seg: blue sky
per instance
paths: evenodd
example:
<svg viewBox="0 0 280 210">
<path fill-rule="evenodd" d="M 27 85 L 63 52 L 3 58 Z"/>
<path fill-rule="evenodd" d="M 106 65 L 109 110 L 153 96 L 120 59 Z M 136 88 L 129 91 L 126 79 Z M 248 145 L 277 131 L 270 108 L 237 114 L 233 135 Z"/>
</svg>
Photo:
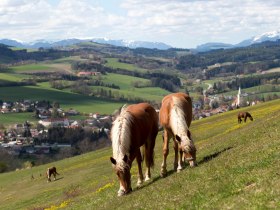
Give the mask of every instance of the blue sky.
<svg viewBox="0 0 280 210">
<path fill-rule="evenodd" d="M 154 41 L 163 42 L 175 47 L 186 48 L 191 48 L 204 43 L 211 42 L 221 42 L 235 44 L 252 37 L 266 32 L 275 31 L 280 29 L 280 1 L 276 0 L 181 0 L 66 0 L 0 0 L 0 27 L 1 29 L 0 38 L 7 38 L 30 42 L 40 39 L 53 40 L 72 38 L 101 38 L 120 39 L 144 41 Z"/>
</svg>

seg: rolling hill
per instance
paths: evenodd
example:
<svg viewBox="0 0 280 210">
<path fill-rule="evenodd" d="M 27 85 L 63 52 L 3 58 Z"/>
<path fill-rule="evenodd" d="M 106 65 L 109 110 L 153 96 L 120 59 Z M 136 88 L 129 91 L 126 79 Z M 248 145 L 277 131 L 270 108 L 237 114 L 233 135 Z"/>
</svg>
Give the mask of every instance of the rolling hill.
<svg viewBox="0 0 280 210">
<path fill-rule="evenodd" d="M 116 176 L 113 172 L 109 158 L 112 153 L 111 148 L 106 148 L 93 152 L 45 165 L 38 166 L 28 169 L 8 173 L 0 174 L 0 209 L 27 209 L 31 210 L 48 209 L 185 209 L 275 209 L 280 208 L 280 155 L 279 151 L 280 127 L 280 99 L 254 106 L 228 112 L 193 122 L 191 128 L 198 151 L 198 167 L 191 169 L 187 167 L 180 173 L 174 173 L 172 164 L 174 155 L 171 143 L 167 167 L 168 175 L 165 179 L 160 177 L 160 167 L 162 159 L 162 142 L 160 132 L 157 139 L 155 151 L 156 156 L 155 167 L 152 171 L 152 181 L 145 183 L 141 188 L 136 188 L 137 175 L 137 168 L 134 162 L 132 169 L 132 193 L 123 197 L 116 197 L 119 184 Z M 60 175 L 57 180 L 48 184 L 44 175 L 46 168 L 52 165 L 56 166 Z M 237 111 L 250 111 L 255 120 L 241 124 L 237 123 Z M 33 174 L 34 179 L 30 179 Z"/>
</svg>

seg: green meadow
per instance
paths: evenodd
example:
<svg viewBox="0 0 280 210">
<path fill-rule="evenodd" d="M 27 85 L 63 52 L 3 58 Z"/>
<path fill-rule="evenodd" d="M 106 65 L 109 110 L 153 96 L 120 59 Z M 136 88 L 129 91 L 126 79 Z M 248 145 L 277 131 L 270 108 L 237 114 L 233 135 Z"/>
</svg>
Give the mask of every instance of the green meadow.
<svg viewBox="0 0 280 210">
<path fill-rule="evenodd" d="M 161 132 L 158 136 L 155 148 L 155 166 L 152 171 L 152 179 L 138 188 L 136 187 L 137 177 L 137 169 L 135 161 L 131 170 L 133 192 L 123 197 L 117 197 L 117 191 L 120 186 L 109 159 L 113 152 L 110 147 L 48 164 L 22 170 L 0 174 L 0 209 L 10 210 L 19 209 L 26 209 L 30 210 L 47 209 L 51 210 L 58 209 L 157 209 L 280 209 L 280 155 L 279 151 L 280 127 L 280 100 L 276 100 L 254 106 L 228 112 L 193 122 L 190 128 L 196 143 L 198 167 L 192 168 L 186 167 L 179 173 L 173 172 L 173 165 L 174 151 L 170 142 L 170 153 L 167 160 L 168 175 L 164 178 L 160 178 L 160 167 L 162 160 L 162 143 Z M 60 174 L 57 180 L 48 183 L 44 174 L 47 167 L 55 165 Z M 249 111 L 255 120 L 240 124 L 237 123 L 237 115 L 238 111 Z M 34 179 L 30 179 L 33 174 Z"/>
<path fill-rule="evenodd" d="M 13 124 L 18 124 L 16 123 L 22 124 L 26 121 L 34 122 L 36 121 L 34 117 L 33 118 L 33 113 L 27 112 L 23 113 L 14 113 L 0 114 L 0 124 L 7 126 Z"/>
<path fill-rule="evenodd" d="M 18 73 L 13 74 L 9 73 L 0 73 L 0 81 L 6 81 L 17 82 L 21 81 L 21 80 L 29 77 L 29 76 L 21 74 L 16 74 Z"/>
<path fill-rule="evenodd" d="M 116 102 L 108 100 L 101 99 L 94 97 L 86 96 L 65 91 L 58 90 L 49 88 L 46 83 L 44 88 L 37 86 L 12 87 L 1 87 L 0 92 L 0 99 L 4 101 L 12 101 L 24 99 L 35 100 L 48 100 L 52 102 L 59 102 L 62 108 L 65 109 L 73 108 L 81 112 L 88 113 L 94 112 L 98 112 L 102 114 L 106 114 L 111 113 L 116 109 L 120 107 L 120 106 L 124 104 L 120 102 Z"/>
<path fill-rule="evenodd" d="M 42 64 L 38 63 L 40 64 L 32 64 L 22 65 L 11 67 L 11 69 L 15 72 L 19 72 L 34 71 L 41 71 L 50 70 L 50 67 L 46 65 Z"/>
<path fill-rule="evenodd" d="M 147 72 L 147 69 L 144 69 L 136 66 L 132 64 L 124 63 L 118 61 L 118 58 L 106 58 L 107 63 L 106 63 L 105 67 L 106 66 L 114 68 L 118 68 L 127 70 L 132 71 Z"/>
</svg>

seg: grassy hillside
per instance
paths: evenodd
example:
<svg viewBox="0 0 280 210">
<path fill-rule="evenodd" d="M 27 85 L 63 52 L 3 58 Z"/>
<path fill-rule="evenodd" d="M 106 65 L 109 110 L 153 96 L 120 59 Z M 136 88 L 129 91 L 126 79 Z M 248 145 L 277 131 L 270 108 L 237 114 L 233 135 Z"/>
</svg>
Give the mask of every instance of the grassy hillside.
<svg viewBox="0 0 280 210">
<path fill-rule="evenodd" d="M 174 155 L 171 143 L 168 161 L 168 175 L 165 179 L 160 177 L 160 167 L 162 159 L 161 149 L 162 145 L 161 135 L 158 135 L 155 152 L 156 156 L 155 167 L 152 171 L 152 181 L 146 183 L 140 188 L 136 189 L 137 173 L 136 163 L 133 164 L 132 173 L 132 181 L 133 193 L 123 197 L 116 197 L 119 184 L 116 176 L 113 172 L 109 158 L 112 153 L 111 148 L 107 148 L 72 158 L 49 164 L 9 173 L 0 174 L 0 209 L 58 209 L 62 208 L 69 209 L 206 209 L 257 209 L 280 208 L 280 155 L 279 151 L 280 127 L 280 99 L 251 107 L 233 111 L 196 121 L 191 125 L 191 130 L 195 138 L 198 151 L 198 167 L 191 169 L 187 167 L 180 173 L 174 173 L 172 164 Z M 46 168 L 52 165 L 56 166 L 60 175 L 57 181 L 48 184 L 44 175 Z M 249 111 L 254 116 L 254 121 L 241 124 L 237 123 L 237 112 L 243 110 Z M 35 179 L 31 180 L 32 173 Z"/>
</svg>

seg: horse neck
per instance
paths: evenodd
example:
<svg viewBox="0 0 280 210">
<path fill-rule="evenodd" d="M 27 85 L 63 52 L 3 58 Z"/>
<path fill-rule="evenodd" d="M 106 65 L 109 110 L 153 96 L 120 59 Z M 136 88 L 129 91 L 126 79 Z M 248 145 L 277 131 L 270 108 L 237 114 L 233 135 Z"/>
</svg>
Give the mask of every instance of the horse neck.
<svg viewBox="0 0 280 210">
<path fill-rule="evenodd" d="M 113 125 L 111 133 L 112 144 L 113 152 L 113 157 L 117 160 L 121 160 L 124 156 L 124 155 L 128 153 L 131 145 L 131 123 L 132 117 L 130 113 L 125 111 L 118 116 Z"/>
</svg>

